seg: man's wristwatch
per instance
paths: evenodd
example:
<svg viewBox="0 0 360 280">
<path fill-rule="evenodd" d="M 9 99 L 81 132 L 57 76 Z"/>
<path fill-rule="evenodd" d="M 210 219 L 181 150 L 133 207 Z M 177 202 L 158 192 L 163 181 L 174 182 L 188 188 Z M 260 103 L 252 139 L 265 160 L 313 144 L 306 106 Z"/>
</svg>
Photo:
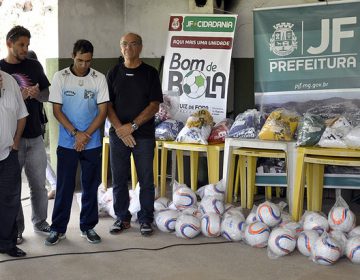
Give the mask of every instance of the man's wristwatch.
<svg viewBox="0 0 360 280">
<path fill-rule="evenodd" d="M 72 133 L 70 133 L 72 137 L 75 137 L 77 135 L 78 131 L 79 130 L 75 128 L 75 129 L 70 132 Z"/>
<path fill-rule="evenodd" d="M 140 127 L 133 121 L 132 120 L 131 125 L 134 131 L 138 129 Z"/>
</svg>

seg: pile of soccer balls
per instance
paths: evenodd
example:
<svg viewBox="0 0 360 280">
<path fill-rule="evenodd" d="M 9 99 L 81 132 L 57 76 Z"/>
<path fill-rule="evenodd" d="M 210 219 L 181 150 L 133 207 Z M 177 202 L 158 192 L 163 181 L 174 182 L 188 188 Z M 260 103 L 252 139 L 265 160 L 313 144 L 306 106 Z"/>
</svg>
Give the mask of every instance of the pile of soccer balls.
<svg viewBox="0 0 360 280">
<path fill-rule="evenodd" d="M 184 184 L 174 183 L 173 192 L 173 201 L 163 197 L 156 200 L 154 205 L 155 211 L 155 222 L 160 231 L 171 233 L 175 232 L 177 237 L 188 239 L 194 238 L 201 233 L 207 237 L 217 237 L 222 236 L 230 241 L 243 241 L 252 247 L 261 248 L 267 247 L 268 257 L 273 258 L 278 258 L 289 254 L 297 248 L 300 253 L 308 257 L 316 263 L 326 265 L 334 264 L 341 256 L 346 256 L 351 262 L 360 264 L 360 226 L 356 226 L 356 219 L 354 214 L 349 208 L 345 201 L 340 197 L 330 211 L 327 218 L 322 213 L 312 212 L 305 212 L 300 222 L 293 222 L 288 214 L 283 213 L 284 204 L 277 205 L 267 201 L 252 209 L 249 215 L 245 218 L 240 207 L 236 207 L 224 203 L 225 188 L 221 181 L 216 184 L 210 184 L 201 188 L 195 193 Z M 197 195 L 202 199 L 198 204 Z"/>
</svg>

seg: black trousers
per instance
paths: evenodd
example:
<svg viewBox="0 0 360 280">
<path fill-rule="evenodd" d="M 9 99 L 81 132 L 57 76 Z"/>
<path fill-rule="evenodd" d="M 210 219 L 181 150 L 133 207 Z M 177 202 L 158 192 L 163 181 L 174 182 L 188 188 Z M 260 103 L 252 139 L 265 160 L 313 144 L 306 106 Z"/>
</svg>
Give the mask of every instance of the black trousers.
<svg viewBox="0 0 360 280">
<path fill-rule="evenodd" d="M 21 200 L 21 173 L 18 158 L 18 151 L 12 150 L 7 158 L 1 161 L 0 162 L 0 251 L 5 250 L 12 248 L 16 246 L 17 233 L 16 218 L 19 211 Z"/>
</svg>

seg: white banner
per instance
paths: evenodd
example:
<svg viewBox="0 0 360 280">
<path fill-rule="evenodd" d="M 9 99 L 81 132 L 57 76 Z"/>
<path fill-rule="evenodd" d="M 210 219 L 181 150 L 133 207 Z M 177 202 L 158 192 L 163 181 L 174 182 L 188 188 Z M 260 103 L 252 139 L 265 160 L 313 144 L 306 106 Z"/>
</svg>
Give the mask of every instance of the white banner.
<svg viewBox="0 0 360 280">
<path fill-rule="evenodd" d="M 199 15 L 195 14 L 187 15 L 174 14 L 170 15 L 169 32 L 163 70 L 162 86 L 164 91 L 174 91 L 179 93 L 180 97 L 179 109 L 175 116 L 175 119 L 185 121 L 190 114 L 200 109 L 207 109 L 212 115 L 216 123 L 226 117 L 227 94 L 231 57 L 237 15 Z"/>
</svg>

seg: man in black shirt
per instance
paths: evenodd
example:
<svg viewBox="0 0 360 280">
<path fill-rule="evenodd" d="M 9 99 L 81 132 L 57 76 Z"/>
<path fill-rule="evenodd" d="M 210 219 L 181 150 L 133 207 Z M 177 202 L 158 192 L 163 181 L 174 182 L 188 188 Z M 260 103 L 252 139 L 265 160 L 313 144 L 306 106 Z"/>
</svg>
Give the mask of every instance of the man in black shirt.
<svg viewBox="0 0 360 280">
<path fill-rule="evenodd" d="M 140 185 L 140 199 L 141 209 L 137 214 L 140 224 L 141 234 L 145 236 L 151 235 L 153 231 L 152 227 L 154 207 L 154 193 L 153 162 L 155 142 L 155 135 L 154 116 L 163 100 L 160 82 L 157 70 L 141 61 L 139 57 L 142 47 L 142 39 L 138 34 L 128 33 L 121 38 L 120 43 L 121 51 L 125 62 L 121 62 L 109 71 L 107 78 L 109 88 L 110 100 L 108 107 L 108 117 L 112 125 L 110 132 L 110 157 L 113 185 L 114 208 L 117 219 L 110 229 L 110 234 L 116 234 L 130 227 L 131 215 L 129 211 L 129 197 L 127 181 L 130 164 L 130 154 L 133 154 Z"/>
<path fill-rule="evenodd" d="M 36 60 L 27 58 L 28 48 L 30 41 L 31 34 L 27 29 L 21 26 L 14 26 L 8 33 L 6 37 L 6 42 L 8 50 L 8 56 L 0 61 L 0 66 L 2 70 L 12 75 L 18 83 L 29 114 L 27 119 L 25 128 L 20 141 L 18 156 L 21 170 L 24 166 L 30 189 L 30 197 L 32 208 L 32 220 L 35 232 L 50 233 L 50 227 L 46 221 L 47 217 L 47 208 L 48 204 L 47 191 L 45 186 L 47 161 L 44 143 L 42 136 L 42 127 L 40 111 L 41 103 L 48 100 L 49 93 L 48 88 L 50 84 L 46 76 L 40 63 Z M 21 207 L 19 213 L 17 220 L 18 232 L 18 244 L 22 243 L 22 234 L 24 230 L 24 217 Z"/>
</svg>

